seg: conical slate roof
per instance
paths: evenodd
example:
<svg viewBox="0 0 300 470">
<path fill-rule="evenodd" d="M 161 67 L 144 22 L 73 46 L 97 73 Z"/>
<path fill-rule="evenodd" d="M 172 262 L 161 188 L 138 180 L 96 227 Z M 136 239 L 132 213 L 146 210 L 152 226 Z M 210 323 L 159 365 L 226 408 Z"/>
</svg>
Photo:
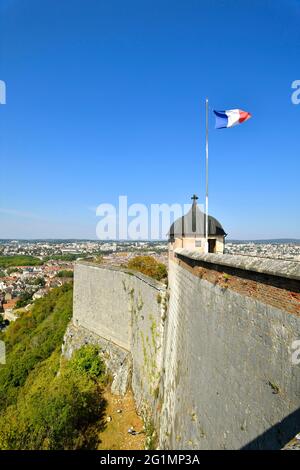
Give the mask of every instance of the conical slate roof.
<svg viewBox="0 0 300 470">
<path fill-rule="evenodd" d="M 194 237 L 196 238 L 201 237 L 205 237 L 206 219 L 205 215 L 198 207 L 195 200 L 191 208 L 186 215 L 177 219 L 171 226 L 168 234 L 170 242 L 171 241 L 178 237 Z M 227 236 L 222 226 L 218 220 L 213 217 L 209 215 L 208 220 L 208 236 Z"/>
</svg>

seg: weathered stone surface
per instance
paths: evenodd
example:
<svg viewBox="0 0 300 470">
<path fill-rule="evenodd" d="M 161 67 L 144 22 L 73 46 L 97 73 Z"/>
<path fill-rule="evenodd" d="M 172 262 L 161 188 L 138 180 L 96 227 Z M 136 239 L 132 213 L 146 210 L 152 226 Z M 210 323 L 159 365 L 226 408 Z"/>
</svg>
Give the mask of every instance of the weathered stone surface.
<svg viewBox="0 0 300 470">
<path fill-rule="evenodd" d="M 249 256 L 237 255 L 216 254 L 212 253 L 204 254 L 198 253 L 197 251 L 184 249 L 176 249 L 175 252 L 176 253 L 191 259 L 203 261 L 212 264 L 217 264 L 245 270 L 247 271 L 251 271 L 298 280 L 300 281 L 300 263 L 295 261 L 286 261 L 268 258 L 262 258 Z"/>
<path fill-rule="evenodd" d="M 68 357 L 74 349 L 87 342 L 99 344 L 108 367 L 114 376 L 113 389 L 123 394 L 129 382 L 132 387 L 138 409 L 147 418 L 151 417 L 160 435 L 160 449 L 280 449 L 299 431 L 300 413 L 300 366 L 292 362 L 293 342 L 300 339 L 300 318 L 287 303 L 298 303 L 298 297 L 292 289 L 298 286 L 299 266 L 291 262 L 222 255 L 201 255 L 180 250 L 181 255 L 191 261 L 199 258 L 207 263 L 211 274 L 206 278 L 193 272 L 193 264 L 185 265 L 170 260 L 169 279 L 169 292 L 161 285 L 141 275 L 79 262 L 75 268 L 74 303 L 74 317 L 65 338 L 64 353 Z M 230 279 L 219 270 L 217 265 L 229 266 L 244 272 L 230 275 Z M 277 297 L 280 289 L 291 294 Z M 262 274 L 271 277 L 264 280 Z"/>
<path fill-rule="evenodd" d="M 169 270 L 170 295 L 166 334 L 165 353 L 164 400 L 161 418 L 160 447 L 172 449 L 232 449 L 247 448 L 280 449 L 299 430 L 300 388 L 300 366 L 292 363 L 291 348 L 293 341 L 300 338 L 300 318 L 251 298 L 209 282 L 194 275 L 186 269 L 171 260 Z"/>
<path fill-rule="evenodd" d="M 167 302 L 166 287 L 162 284 L 139 273 L 121 269 L 105 267 L 91 263 L 81 262 L 76 264 L 74 276 L 74 303 L 73 324 L 70 333 L 77 327 L 77 332 L 89 331 L 93 336 L 93 340 L 104 345 L 111 358 L 106 364 L 114 376 L 112 391 L 124 391 L 129 382 L 134 394 L 138 410 L 144 415 L 147 420 L 150 415 L 157 424 L 160 416 L 157 410 L 163 362 L 164 323 L 166 318 Z M 132 364 L 129 374 L 129 357 Z M 115 349 L 120 349 L 123 353 L 117 353 Z M 86 334 L 82 336 L 88 340 Z M 110 352 L 113 344 L 113 353 Z"/>
</svg>

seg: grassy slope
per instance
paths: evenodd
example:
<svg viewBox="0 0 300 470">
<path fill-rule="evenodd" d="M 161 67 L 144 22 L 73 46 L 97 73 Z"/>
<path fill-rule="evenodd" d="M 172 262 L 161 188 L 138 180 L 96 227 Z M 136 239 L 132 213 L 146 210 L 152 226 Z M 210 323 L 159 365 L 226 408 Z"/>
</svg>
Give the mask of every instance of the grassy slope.
<svg viewBox="0 0 300 470">
<path fill-rule="evenodd" d="M 59 288 L 54 289 L 44 298 L 35 302 L 31 312 L 27 312 L 18 320 L 10 325 L 6 332 L 0 336 L 6 342 L 7 364 L 0 367 L 0 449 L 56 449 L 97 448 L 99 431 L 103 428 L 102 416 L 105 404 L 102 398 L 102 385 L 103 369 L 97 352 L 94 347 L 87 346 L 74 355 L 71 361 L 62 363 L 60 353 L 64 332 L 72 314 L 72 285 L 67 284 Z"/>
</svg>

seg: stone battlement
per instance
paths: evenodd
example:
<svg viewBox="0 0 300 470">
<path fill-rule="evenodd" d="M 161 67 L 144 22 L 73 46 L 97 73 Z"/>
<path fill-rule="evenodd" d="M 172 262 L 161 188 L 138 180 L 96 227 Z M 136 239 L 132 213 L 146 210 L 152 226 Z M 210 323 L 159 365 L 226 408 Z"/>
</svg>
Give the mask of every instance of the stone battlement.
<svg viewBox="0 0 300 470">
<path fill-rule="evenodd" d="M 300 262 L 294 261 L 249 256 L 237 255 L 216 254 L 210 253 L 206 254 L 202 254 L 194 250 L 180 249 L 175 250 L 175 255 L 183 257 L 187 259 L 209 264 L 210 265 L 220 266 L 234 269 L 235 270 L 243 270 L 256 273 L 257 274 L 265 274 L 267 275 L 300 281 Z"/>
<path fill-rule="evenodd" d="M 234 290 L 242 295 L 248 296 L 298 316 L 300 316 L 300 263 L 296 262 L 249 257 L 239 256 L 208 254 L 204 255 L 186 250 L 176 250 L 174 256 L 172 257 L 173 261 L 182 265 L 196 276 L 200 277 L 214 284 L 218 284 L 221 288 Z"/>
</svg>

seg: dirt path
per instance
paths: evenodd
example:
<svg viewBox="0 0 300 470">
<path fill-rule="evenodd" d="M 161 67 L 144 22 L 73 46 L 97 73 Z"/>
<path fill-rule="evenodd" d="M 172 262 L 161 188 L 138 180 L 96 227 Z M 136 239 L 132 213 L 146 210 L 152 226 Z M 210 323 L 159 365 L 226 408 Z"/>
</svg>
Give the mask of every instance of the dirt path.
<svg viewBox="0 0 300 470">
<path fill-rule="evenodd" d="M 117 396 L 110 393 L 110 391 L 106 391 L 103 396 L 107 400 L 106 415 L 106 428 L 100 435 L 101 444 L 98 447 L 98 449 L 109 450 L 133 450 L 144 449 L 145 439 L 145 434 L 143 428 L 143 421 L 137 414 L 133 397 L 132 392 L 127 392 L 124 397 Z M 139 434 L 133 435 L 127 432 L 131 427 Z"/>
</svg>

